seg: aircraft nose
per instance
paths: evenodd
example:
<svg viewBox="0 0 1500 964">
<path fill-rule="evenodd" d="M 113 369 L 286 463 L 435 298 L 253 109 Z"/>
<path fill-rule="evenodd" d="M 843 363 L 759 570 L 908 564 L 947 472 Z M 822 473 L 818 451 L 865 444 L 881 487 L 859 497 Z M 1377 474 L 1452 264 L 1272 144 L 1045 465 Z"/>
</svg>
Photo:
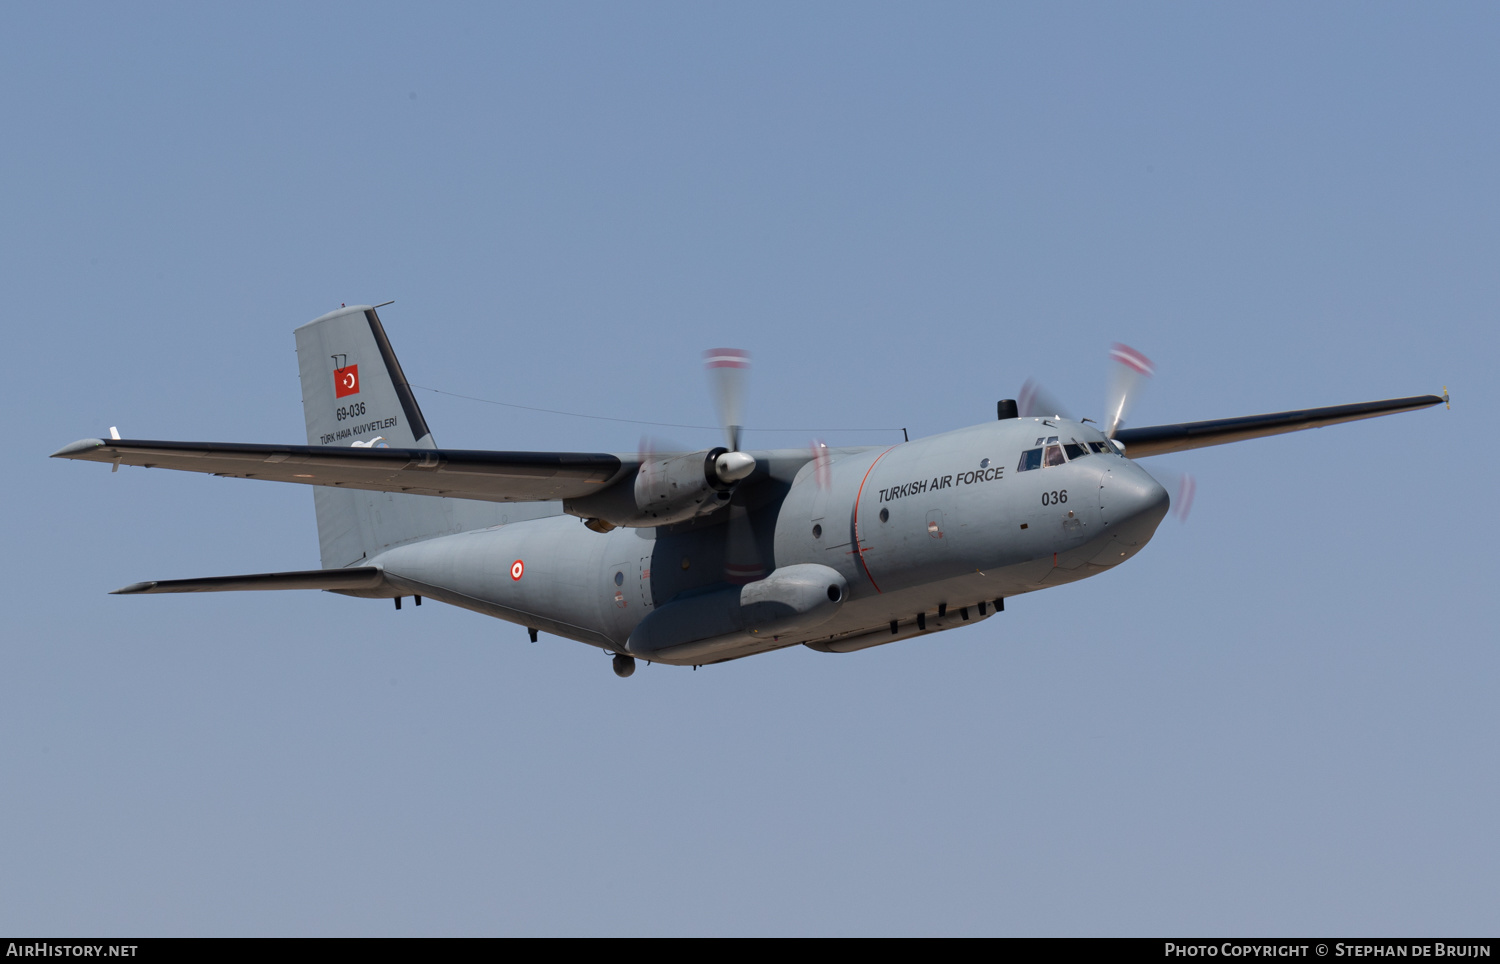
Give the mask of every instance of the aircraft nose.
<svg viewBox="0 0 1500 964">
<path fill-rule="evenodd" d="M 1101 508 L 1109 532 L 1126 545 L 1142 545 L 1149 540 L 1169 509 L 1170 498 L 1166 490 L 1144 470 L 1131 462 L 1107 472 L 1101 488 Z"/>
</svg>

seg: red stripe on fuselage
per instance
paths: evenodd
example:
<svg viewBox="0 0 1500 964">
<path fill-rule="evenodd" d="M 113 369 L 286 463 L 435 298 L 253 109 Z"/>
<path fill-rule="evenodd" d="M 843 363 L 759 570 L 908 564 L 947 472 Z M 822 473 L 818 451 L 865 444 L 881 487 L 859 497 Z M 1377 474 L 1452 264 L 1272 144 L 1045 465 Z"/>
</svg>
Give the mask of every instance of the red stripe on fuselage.
<svg viewBox="0 0 1500 964">
<path fill-rule="evenodd" d="M 858 525 L 858 516 L 863 487 L 869 475 L 877 463 L 896 446 L 892 446 L 880 454 L 872 463 L 861 482 L 857 493 L 853 516 L 854 538 L 854 552 L 871 584 L 876 588 L 877 593 L 881 593 L 863 558 L 865 550 L 860 544 L 860 531 Z"/>
</svg>

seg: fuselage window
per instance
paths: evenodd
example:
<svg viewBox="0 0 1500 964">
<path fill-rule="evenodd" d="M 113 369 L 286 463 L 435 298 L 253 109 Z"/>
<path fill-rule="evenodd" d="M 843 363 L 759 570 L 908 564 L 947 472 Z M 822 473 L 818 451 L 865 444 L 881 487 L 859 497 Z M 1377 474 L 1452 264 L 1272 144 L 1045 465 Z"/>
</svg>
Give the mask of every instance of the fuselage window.
<svg viewBox="0 0 1500 964">
<path fill-rule="evenodd" d="M 1029 450 L 1023 451 L 1018 467 L 1017 471 L 1025 471 L 1040 468 L 1042 463 L 1042 448 L 1034 448 Z"/>
<path fill-rule="evenodd" d="M 1044 458 L 1044 465 L 1048 467 L 1061 465 L 1065 462 L 1061 446 L 1055 444 L 1051 444 L 1046 446 Z"/>
</svg>

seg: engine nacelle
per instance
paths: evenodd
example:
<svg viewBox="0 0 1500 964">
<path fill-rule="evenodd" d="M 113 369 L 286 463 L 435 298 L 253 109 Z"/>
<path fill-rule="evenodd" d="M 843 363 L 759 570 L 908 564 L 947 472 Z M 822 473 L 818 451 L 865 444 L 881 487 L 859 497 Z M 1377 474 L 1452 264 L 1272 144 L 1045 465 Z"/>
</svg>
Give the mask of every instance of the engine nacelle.
<svg viewBox="0 0 1500 964">
<path fill-rule="evenodd" d="M 659 526 L 688 520 L 702 513 L 714 510 L 727 500 L 728 485 L 719 480 L 715 471 L 715 462 L 726 450 L 719 448 L 705 453 L 697 453 L 665 458 L 652 458 L 642 464 L 636 475 L 634 485 L 635 506 L 645 525 Z M 718 498 L 720 493 L 726 494 L 723 500 Z"/>
<path fill-rule="evenodd" d="M 583 498 L 564 501 L 564 511 L 584 518 L 592 529 L 606 531 L 617 526 L 652 527 L 687 521 L 726 506 L 734 484 L 750 476 L 758 465 L 752 456 L 720 447 L 704 452 L 648 458 L 641 463 L 632 479 L 623 480 L 604 492 Z"/>
</svg>

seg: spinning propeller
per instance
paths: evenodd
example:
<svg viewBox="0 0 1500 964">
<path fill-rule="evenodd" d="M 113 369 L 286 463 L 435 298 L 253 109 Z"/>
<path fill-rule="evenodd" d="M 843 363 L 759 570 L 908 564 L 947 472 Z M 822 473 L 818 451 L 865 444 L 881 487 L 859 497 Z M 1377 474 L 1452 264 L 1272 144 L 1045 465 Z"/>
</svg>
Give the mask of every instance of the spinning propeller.
<svg viewBox="0 0 1500 964">
<path fill-rule="evenodd" d="M 741 585 L 761 579 L 766 573 L 743 492 L 736 483 L 751 475 L 756 467 L 755 459 L 741 450 L 741 434 L 743 430 L 743 403 L 750 364 L 748 352 L 742 349 L 719 348 L 704 351 L 705 369 L 728 449 L 717 456 L 714 462 L 714 473 L 723 485 L 730 486 L 724 573 L 728 583 Z"/>
<path fill-rule="evenodd" d="M 1154 375 L 1154 365 L 1146 356 L 1126 345 L 1116 343 L 1111 347 L 1110 358 L 1116 363 L 1112 371 L 1106 412 L 1107 420 L 1105 431 L 1106 437 L 1113 439 L 1124 420 L 1129 406 L 1140 387 Z"/>
<path fill-rule="evenodd" d="M 715 462 L 715 473 L 721 482 L 728 485 L 738 482 L 751 474 L 756 466 L 755 460 L 740 450 L 744 390 L 749 368 L 749 353 L 741 349 L 719 348 L 704 352 L 706 369 L 719 418 L 725 434 L 728 451 L 718 456 Z"/>
<path fill-rule="evenodd" d="M 1114 439 L 1144 384 L 1154 376 L 1155 366 L 1144 354 L 1124 344 L 1116 343 L 1110 349 L 1109 356 L 1113 363 L 1106 396 L 1106 417 L 1100 428 L 1108 438 Z M 1071 418 L 1062 404 L 1033 379 L 1028 379 L 1023 385 L 1017 400 L 1018 412 L 1023 417 L 1050 417 Z M 1172 513 L 1181 521 L 1186 522 L 1196 491 L 1196 483 L 1193 476 L 1159 468 L 1149 470 L 1159 481 L 1170 482 L 1176 493 L 1172 500 Z"/>
<path fill-rule="evenodd" d="M 814 467 L 815 482 L 820 490 L 826 491 L 831 488 L 831 466 L 832 460 L 830 451 L 827 445 L 820 439 L 814 439 L 810 444 L 810 450 Z"/>
</svg>

